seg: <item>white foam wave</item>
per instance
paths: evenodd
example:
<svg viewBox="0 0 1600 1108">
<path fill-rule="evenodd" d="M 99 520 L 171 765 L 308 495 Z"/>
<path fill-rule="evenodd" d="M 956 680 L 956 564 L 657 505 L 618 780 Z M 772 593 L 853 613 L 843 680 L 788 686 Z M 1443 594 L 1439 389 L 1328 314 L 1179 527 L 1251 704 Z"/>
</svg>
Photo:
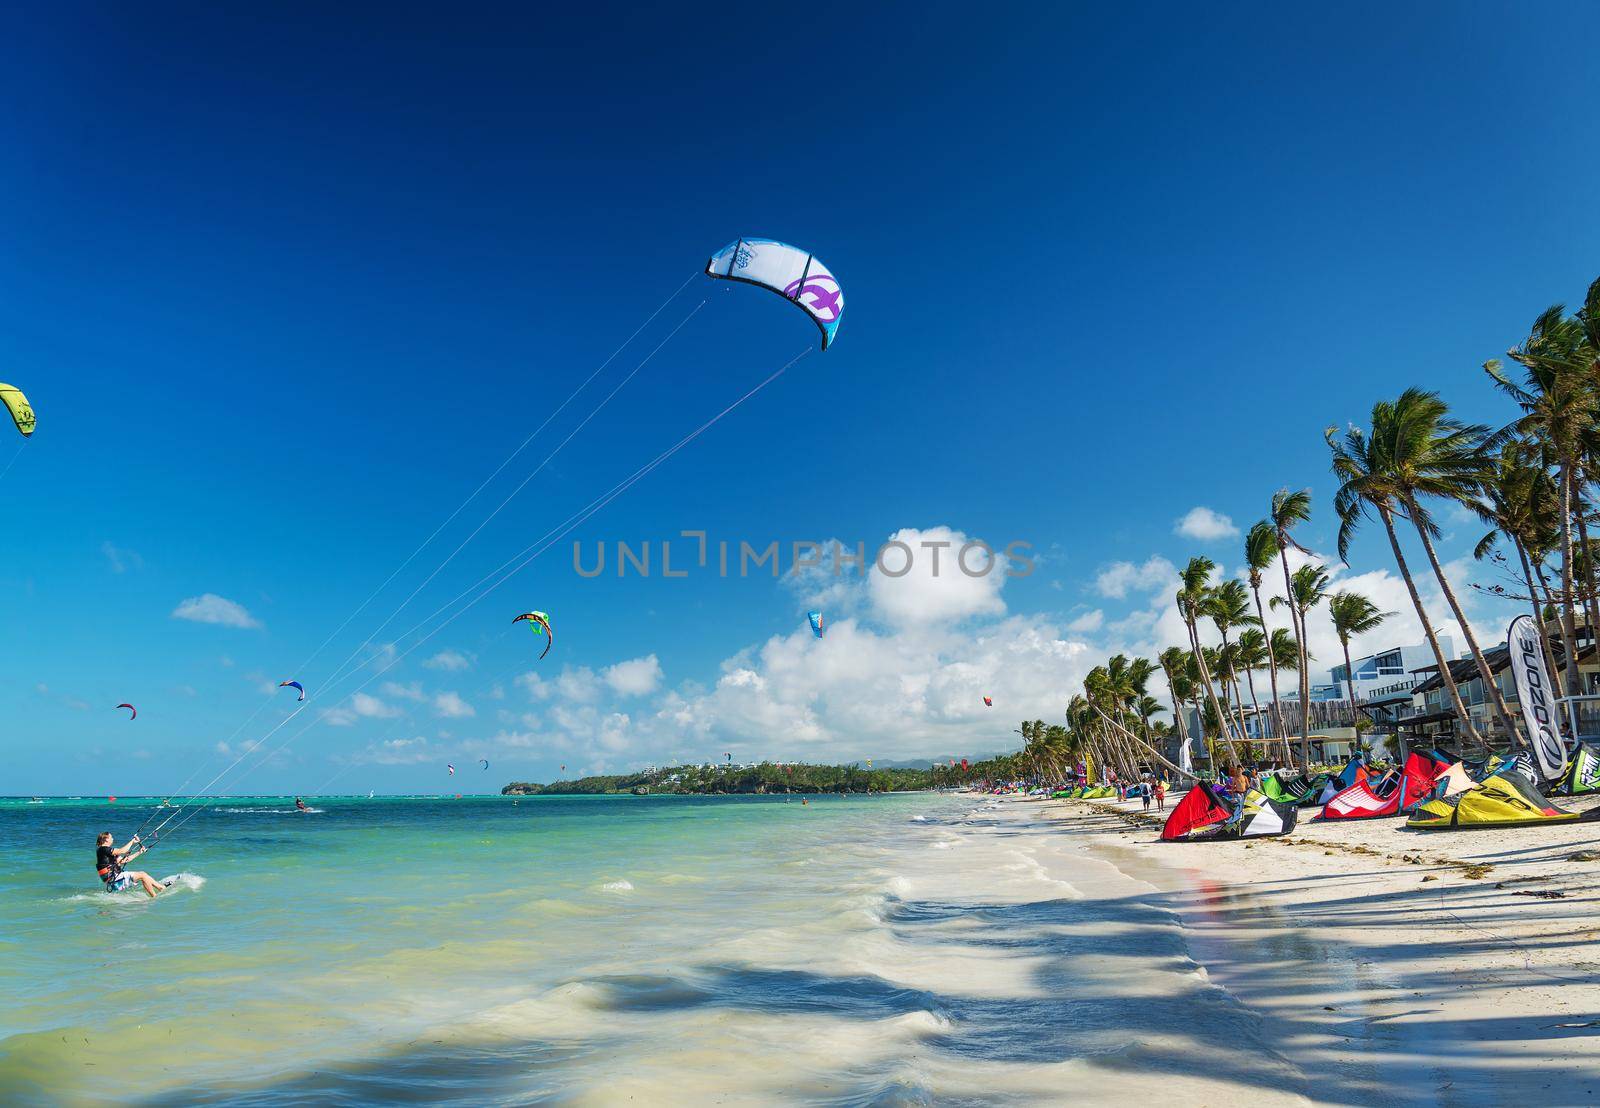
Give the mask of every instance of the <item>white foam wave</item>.
<svg viewBox="0 0 1600 1108">
<path fill-rule="evenodd" d="M 251 808 L 223 808 L 217 810 L 224 813 L 239 814 L 321 814 L 325 811 L 319 808 L 311 807 L 302 810 L 294 808 L 266 808 L 255 807 Z"/>
<path fill-rule="evenodd" d="M 627 879 L 621 879 L 605 883 L 601 887 L 602 891 L 615 892 L 629 892 L 634 891 L 634 886 Z"/>
</svg>

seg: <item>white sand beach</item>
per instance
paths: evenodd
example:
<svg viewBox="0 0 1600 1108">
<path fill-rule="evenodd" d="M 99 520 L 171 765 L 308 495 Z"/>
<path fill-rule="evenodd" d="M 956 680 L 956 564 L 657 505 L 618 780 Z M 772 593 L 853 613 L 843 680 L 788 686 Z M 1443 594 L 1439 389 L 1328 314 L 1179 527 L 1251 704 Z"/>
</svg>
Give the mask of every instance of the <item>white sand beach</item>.
<svg viewBox="0 0 1600 1108">
<path fill-rule="evenodd" d="M 1044 816 L 1058 833 L 1060 850 L 1109 864 L 1147 886 L 1149 903 L 1171 910 L 1180 921 L 1191 954 L 1212 981 L 1262 1018 L 1263 1038 L 1303 1081 L 1298 1091 L 1313 1102 L 1337 1104 L 1593 1104 L 1600 1100 L 1600 930 L 1595 876 L 1600 872 L 1600 823 L 1444 833 L 1407 831 L 1400 819 L 1318 823 L 1308 811 L 1290 837 L 1242 842 L 1179 844 L 1158 842 L 1159 821 L 1143 814 L 1140 802 L 1016 801 L 1006 810 Z M 1560 802 L 1575 811 L 1600 804 L 1591 799 Z"/>
</svg>

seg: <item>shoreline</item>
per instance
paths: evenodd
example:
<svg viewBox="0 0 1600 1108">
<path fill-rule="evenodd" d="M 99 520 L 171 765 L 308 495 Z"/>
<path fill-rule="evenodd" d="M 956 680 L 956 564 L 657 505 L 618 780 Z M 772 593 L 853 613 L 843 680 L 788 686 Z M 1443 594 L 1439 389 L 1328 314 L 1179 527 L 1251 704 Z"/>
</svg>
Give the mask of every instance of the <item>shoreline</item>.
<svg viewBox="0 0 1600 1108">
<path fill-rule="evenodd" d="M 1134 801 L 1015 801 L 1035 804 L 1064 838 L 1063 849 L 1108 863 L 1153 889 L 1152 901 L 1174 912 L 1195 959 L 1213 982 L 1261 1017 L 1274 1050 L 1306 1076 L 1305 1096 L 1319 1103 L 1497 1104 L 1532 1096 L 1541 1104 L 1595 1104 L 1600 1088 L 1600 898 L 1594 878 L 1600 871 L 1600 826 L 1576 824 L 1530 829 L 1442 832 L 1406 832 L 1400 820 L 1303 822 L 1290 837 L 1224 843 L 1168 844 L 1155 839 L 1161 822 Z M 1561 802 L 1579 811 L 1600 803 L 1594 799 Z"/>
</svg>

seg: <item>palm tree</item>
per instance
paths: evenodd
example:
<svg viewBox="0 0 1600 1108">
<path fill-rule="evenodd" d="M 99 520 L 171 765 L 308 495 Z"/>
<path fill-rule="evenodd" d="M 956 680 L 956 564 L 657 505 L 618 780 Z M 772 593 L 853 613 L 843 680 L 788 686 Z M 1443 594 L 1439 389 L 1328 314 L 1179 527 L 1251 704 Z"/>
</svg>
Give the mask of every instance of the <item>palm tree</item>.
<svg viewBox="0 0 1600 1108">
<path fill-rule="evenodd" d="M 1392 405 L 1380 401 L 1373 409 L 1374 434 L 1370 437 L 1352 425 L 1341 439 L 1337 437 L 1337 428 L 1330 427 L 1324 434 L 1332 452 L 1332 468 L 1341 485 L 1335 497 L 1335 509 L 1341 520 L 1337 542 L 1340 559 L 1348 566 L 1348 547 L 1363 517 L 1370 511 L 1383 523 L 1393 555 L 1435 659 L 1440 676 L 1466 736 L 1479 745 L 1485 745 L 1466 708 L 1398 540 L 1394 525 L 1395 516 L 1405 511 L 1389 472 L 1387 428 L 1392 421 Z"/>
<path fill-rule="evenodd" d="M 1242 741 L 1246 735 L 1243 714 L 1243 698 L 1239 695 L 1237 657 L 1237 652 L 1233 651 L 1229 633 L 1232 629 L 1247 627 L 1256 623 L 1256 618 L 1250 614 L 1250 605 L 1244 584 L 1236 579 L 1229 579 L 1207 591 L 1201 602 L 1202 613 L 1209 617 L 1217 628 L 1224 649 L 1233 665 L 1229 666 L 1234 692 L 1232 699 L 1239 712 L 1239 734 Z M 1224 679 L 1225 689 L 1230 682 Z"/>
<path fill-rule="evenodd" d="M 1469 507 L 1491 472 L 1486 447 L 1499 446 L 1502 436 L 1491 436 L 1487 427 L 1466 424 L 1449 417 L 1447 405 L 1435 394 L 1412 388 L 1406 391 L 1385 411 L 1388 473 L 1397 498 L 1416 530 L 1442 592 L 1465 638 L 1486 692 L 1490 697 L 1513 745 L 1520 743 L 1517 725 L 1437 555 L 1433 540 L 1441 532 L 1420 500 L 1426 496 L 1443 499 Z M 1379 406 L 1374 408 L 1374 436 L 1378 433 Z"/>
<path fill-rule="evenodd" d="M 1330 618 L 1340 641 L 1346 665 L 1346 682 L 1353 711 L 1359 705 L 1351 662 L 1349 644 L 1351 637 L 1371 632 L 1396 613 L 1382 612 L 1365 596 L 1351 591 L 1339 591 L 1328 600 Z"/>
<path fill-rule="evenodd" d="M 1497 359 L 1483 366 L 1499 388 L 1519 404 L 1525 414 L 1513 425 L 1519 433 L 1538 440 L 1550 451 L 1557 471 L 1557 512 L 1562 561 L 1562 600 L 1560 611 L 1565 636 L 1575 644 L 1573 516 L 1582 514 L 1581 468 L 1585 434 L 1595 426 L 1597 406 L 1596 364 L 1600 361 L 1600 336 L 1596 336 L 1596 308 L 1600 303 L 1599 280 L 1590 289 L 1584 312 L 1567 318 L 1563 304 L 1549 307 L 1535 321 L 1526 340 L 1507 354 L 1525 369 L 1523 384 L 1513 383 Z M 1577 666 L 1567 666 L 1568 695 L 1580 694 Z M 1590 603 L 1591 637 L 1600 622 Z M 1585 592 L 1592 598 L 1596 590 L 1592 577 Z"/>
<path fill-rule="evenodd" d="M 1494 529 L 1478 541 L 1471 555 L 1479 560 L 1491 557 L 1505 564 L 1494 548 L 1503 534 L 1517 554 L 1535 623 L 1544 626 L 1544 613 L 1539 602 L 1539 581 L 1544 580 L 1544 561 L 1557 543 L 1555 532 L 1555 481 L 1539 461 L 1536 446 L 1512 439 L 1503 446 L 1488 480 L 1483 483 L 1483 495 L 1469 508 Z M 1548 639 L 1539 635 L 1544 648 L 1544 659 L 1553 675 L 1557 670 Z M 1573 645 L 1562 625 L 1562 647 L 1569 659 L 1574 657 Z"/>
<path fill-rule="evenodd" d="M 1240 666 L 1245 675 L 1254 715 L 1262 732 L 1263 746 L 1265 746 L 1267 738 L 1253 681 L 1253 672 L 1270 666 L 1272 662 L 1268 638 L 1261 628 L 1252 626 L 1242 631 L 1235 646 Z"/>
<path fill-rule="evenodd" d="M 1245 538 L 1245 552 L 1249 584 L 1253 596 L 1258 620 L 1263 632 L 1270 633 L 1265 617 L 1265 608 L 1262 601 L 1261 588 L 1264 573 L 1279 556 L 1277 533 L 1272 523 L 1263 519 L 1251 527 Z M 1284 741 L 1286 755 L 1288 750 L 1286 734 L 1282 718 L 1277 678 L 1277 663 L 1269 650 L 1267 660 L 1272 698 L 1272 717 L 1275 727 L 1276 736 Z M 1292 756 L 1287 756 L 1285 761 L 1292 761 Z"/>
<path fill-rule="evenodd" d="M 1177 647 L 1170 647 L 1162 652 L 1157 659 L 1166 676 L 1173 707 L 1173 715 L 1180 743 L 1187 746 L 1189 738 L 1182 706 L 1194 696 L 1194 689 L 1187 672 L 1189 663 L 1188 653 Z"/>
<path fill-rule="evenodd" d="M 1215 569 L 1215 563 L 1205 556 L 1197 556 L 1190 559 L 1181 574 L 1182 586 L 1175 599 L 1188 630 L 1192 651 L 1197 663 L 1202 684 L 1220 725 L 1222 739 L 1236 760 L 1237 756 L 1227 722 L 1227 717 L 1219 703 L 1198 635 L 1197 619 L 1202 613 L 1210 576 Z"/>
<path fill-rule="evenodd" d="M 1272 631 L 1270 639 L 1270 655 L 1278 668 L 1292 672 L 1297 671 L 1302 654 L 1301 644 L 1297 642 L 1291 632 L 1285 628 L 1277 628 Z M 1303 655 L 1309 660 L 1315 660 L 1308 653 Z"/>
<path fill-rule="evenodd" d="M 1298 626 L 1305 627 L 1307 613 L 1322 601 L 1327 594 L 1330 579 L 1324 567 L 1315 563 L 1308 563 L 1294 571 L 1289 579 L 1287 603 Z M 1300 671 L 1300 684 L 1303 691 L 1301 699 L 1301 753 L 1303 766 L 1310 767 L 1309 726 L 1309 685 L 1306 671 L 1303 666 Z M 1303 658 L 1305 646 L 1303 640 L 1299 643 Z M 1273 598 L 1274 606 L 1280 602 L 1280 598 Z"/>
<path fill-rule="evenodd" d="M 1311 497 L 1309 489 L 1294 491 L 1284 488 L 1274 493 L 1270 506 L 1268 520 L 1272 527 L 1284 580 L 1286 598 L 1291 594 L 1291 574 L 1287 555 L 1291 549 L 1308 553 L 1290 534 L 1293 527 L 1310 519 Z M 1309 770 L 1309 742 L 1305 730 L 1309 709 L 1309 667 L 1306 652 L 1306 629 L 1299 621 L 1295 608 L 1290 605 L 1291 627 L 1300 652 L 1297 669 L 1299 677 L 1299 690 L 1302 709 L 1302 756 L 1305 760 L 1304 768 Z"/>
</svg>

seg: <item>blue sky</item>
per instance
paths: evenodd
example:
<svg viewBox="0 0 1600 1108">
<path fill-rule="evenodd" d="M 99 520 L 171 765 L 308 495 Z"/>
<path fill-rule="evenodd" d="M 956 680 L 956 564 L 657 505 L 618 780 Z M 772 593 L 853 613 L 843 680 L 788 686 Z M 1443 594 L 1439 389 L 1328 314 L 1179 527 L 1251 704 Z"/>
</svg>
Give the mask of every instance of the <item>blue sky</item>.
<svg viewBox="0 0 1600 1108">
<path fill-rule="evenodd" d="M 225 6 L 99 7 L 32 13 L 1 50 L 1 376 L 30 394 L 41 428 L 0 486 L 12 511 L 0 552 L 3 793 L 169 791 L 209 758 L 219 770 L 291 710 L 263 688 L 300 676 L 313 700 L 257 754 L 299 735 L 236 788 L 444 790 L 443 763 L 494 762 L 485 784 L 681 757 L 888 757 L 995 749 L 1021 717 L 1055 716 L 1082 670 L 1115 649 L 1158 649 L 1169 629 L 1167 566 L 1200 551 L 1236 566 L 1239 542 L 1221 522 L 1180 535 L 1174 524 L 1199 506 L 1246 527 L 1279 485 L 1312 486 L 1320 496 L 1310 540 L 1332 547 L 1324 429 L 1413 384 L 1439 389 L 1471 419 L 1509 418 L 1479 372 L 1550 302 L 1575 300 L 1599 270 L 1591 13 L 1582 6 L 1436 5 L 1329 10 L 1049 7 L 983 22 L 958 5 L 721 12 L 305 11 L 271 20 Z M 359 646 L 465 535 L 683 318 L 684 327 L 373 641 L 407 651 L 406 630 L 814 343 L 812 325 L 778 298 L 696 277 L 577 401 L 303 673 L 295 668 L 711 251 L 740 235 L 775 237 L 813 248 L 841 280 L 849 303 L 836 345 L 782 377 L 389 670 Z M 1032 542 L 1042 559 L 1031 577 L 1003 582 L 579 579 L 569 544 L 666 539 L 689 527 L 731 540 L 880 542 L 903 529 Z M 1392 608 L 1404 602 L 1369 536 L 1349 573 Z M 558 644 L 545 661 L 510 617 L 532 607 L 552 613 Z M 803 630 L 804 610 L 821 596 L 835 627 L 819 645 Z M 1459 519 L 1446 553 L 1460 559 L 1479 531 Z M 324 678 L 354 651 L 361 675 L 329 689 Z M 986 714 L 976 691 L 1004 690 Z"/>
</svg>

